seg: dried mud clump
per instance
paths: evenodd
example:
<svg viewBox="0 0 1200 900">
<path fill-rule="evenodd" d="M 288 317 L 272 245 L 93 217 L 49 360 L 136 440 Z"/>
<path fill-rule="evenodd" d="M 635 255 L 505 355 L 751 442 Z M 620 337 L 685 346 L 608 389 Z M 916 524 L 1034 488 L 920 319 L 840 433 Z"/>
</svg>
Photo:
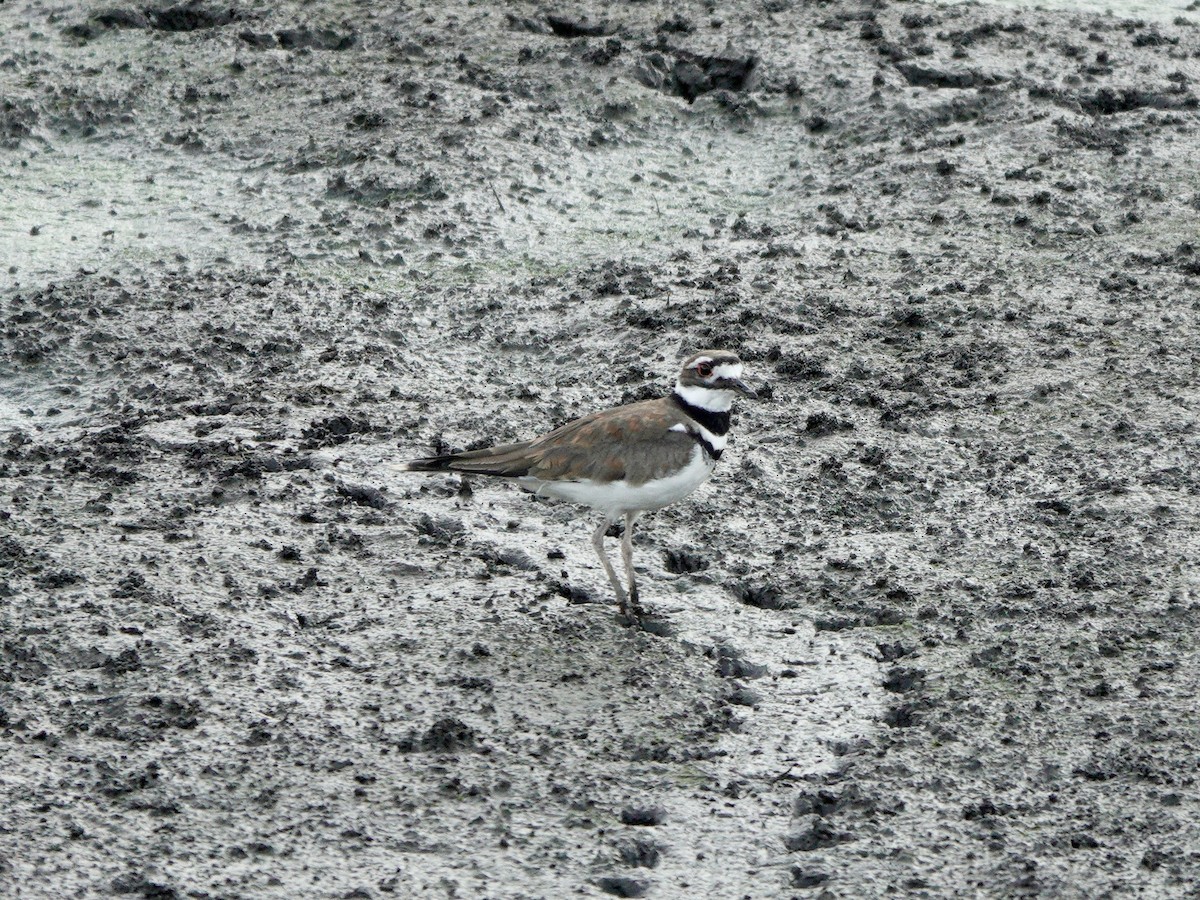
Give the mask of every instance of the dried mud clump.
<svg viewBox="0 0 1200 900">
<path fill-rule="evenodd" d="M 720 90 L 737 93 L 747 89 L 758 65 L 758 58 L 753 55 L 735 57 L 701 56 L 685 51 L 667 53 L 656 51 L 645 56 L 635 71 L 635 77 L 648 87 L 681 97 L 691 103 L 704 94 Z"/>
</svg>

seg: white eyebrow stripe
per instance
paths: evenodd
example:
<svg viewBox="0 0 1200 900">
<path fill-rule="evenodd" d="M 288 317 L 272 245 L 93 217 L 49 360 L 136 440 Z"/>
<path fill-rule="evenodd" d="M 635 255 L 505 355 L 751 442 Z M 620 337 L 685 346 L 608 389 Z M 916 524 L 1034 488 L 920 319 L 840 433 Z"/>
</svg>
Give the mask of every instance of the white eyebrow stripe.
<svg viewBox="0 0 1200 900">
<path fill-rule="evenodd" d="M 740 363 L 724 363 L 714 367 L 714 373 L 717 377 L 724 378 L 741 378 L 744 366 Z"/>
</svg>

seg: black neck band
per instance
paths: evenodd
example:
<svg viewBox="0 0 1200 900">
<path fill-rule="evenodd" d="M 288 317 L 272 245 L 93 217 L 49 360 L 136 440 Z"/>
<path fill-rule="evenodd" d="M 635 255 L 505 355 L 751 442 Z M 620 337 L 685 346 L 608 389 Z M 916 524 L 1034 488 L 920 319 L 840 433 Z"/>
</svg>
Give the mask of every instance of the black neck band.
<svg viewBox="0 0 1200 900">
<path fill-rule="evenodd" d="M 715 412 L 697 406 L 690 403 L 677 392 L 672 392 L 672 399 L 682 411 L 712 434 L 718 436 L 724 435 L 730 430 L 730 411 Z"/>
</svg>

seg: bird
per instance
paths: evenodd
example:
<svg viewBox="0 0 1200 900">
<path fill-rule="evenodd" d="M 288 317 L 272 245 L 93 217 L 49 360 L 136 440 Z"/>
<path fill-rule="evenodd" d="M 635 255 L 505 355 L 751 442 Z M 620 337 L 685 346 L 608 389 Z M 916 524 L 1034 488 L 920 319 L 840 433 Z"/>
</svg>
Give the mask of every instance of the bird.
<svg viewBox="0 0 1200 900">
<path fill-rule="evenodd" d="M 530 440 L 467 451 L 408 460 L 400 465 L 401 471 L 489 476 L 513 482 L 536 495 L 564 500 L 600 511 L 603 517 L 592 535 L 592 543 L 615 594 L 621 615 L 629 622 L 640 623 L 646 613 L 640 602 L 632 558 L 633 526 L 641 515 L 684 499 L 706 481 L 726 448 L 733 402 L 739 395 L 756 400 L 759 394 L 743 380 L 744 365 L 736 352 L 711 349 L 696 352 L 683 363 L 670 394 L 592 413 Z M 623 586 L 605 550 L 604 539 L 611 525 L 624 519 L 621 553 L 628 584 Z"/>
</svg>

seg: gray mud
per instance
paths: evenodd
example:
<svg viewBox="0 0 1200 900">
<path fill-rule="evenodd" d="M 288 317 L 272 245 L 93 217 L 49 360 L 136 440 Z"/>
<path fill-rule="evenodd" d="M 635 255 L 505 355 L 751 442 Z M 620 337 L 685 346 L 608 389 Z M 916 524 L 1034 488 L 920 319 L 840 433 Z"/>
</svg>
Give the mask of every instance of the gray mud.
<svg viewBox="0 0 1200 900">
<path fill-rule="evenodd" d="M 1200 290 L 1200 16 L 1147 24 L 1088 14 L 910 3 L 514 4 L 197 3 L 167 8 L 15 1 L 0 8 L 0 894 L 16 897 L 1149 897 L 1195 896 L 1200 878 L 1197 427 Z M 648 519 L 635 544 L 647 602 L 670 629 L 664 637 L 621 627 L 588 544 L 589 516 L 497 485 L 397 473 L 402 457 L 526 437 L 588 410 L 661 392 L 682 354 L 714 344 L 741 351 L 766 399 L 738 410 L 734 446 L 696 497 Z"/>
</svg>

